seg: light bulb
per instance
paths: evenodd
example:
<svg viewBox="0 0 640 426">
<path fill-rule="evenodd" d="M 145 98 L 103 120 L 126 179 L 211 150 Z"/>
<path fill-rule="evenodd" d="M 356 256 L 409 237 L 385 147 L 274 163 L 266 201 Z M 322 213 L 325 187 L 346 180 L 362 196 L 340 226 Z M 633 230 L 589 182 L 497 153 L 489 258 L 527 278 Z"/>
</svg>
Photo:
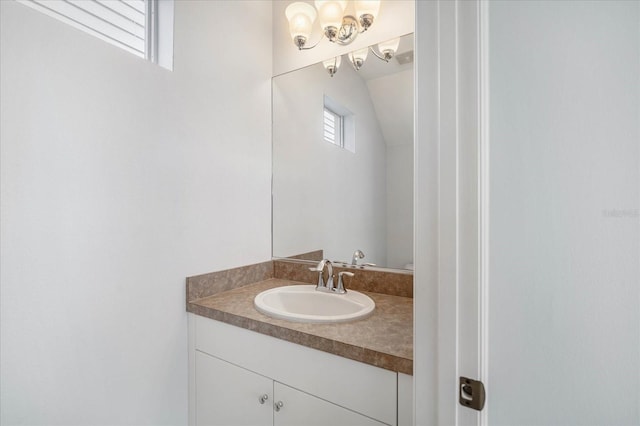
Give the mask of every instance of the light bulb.
<svg viewBox="0 0 640 426">
<path fill-rule="evenodd" d="M 325 30 L 331 27 L 338 29 L 342 24 L 343 15 L 347 2 L 344 0 L 316 0 L 315 5 L 318 11 L 319 19 L 322 29 Z"/>
<path fill-rule="evenodd" d="M 302 2 L 297 2 L 289 5 L 285 10 L 285 14 L 289 22 L 289 27 L 291 36 L 294 42 L 299 49 L 303 47 L 310 36 L 312 31 L 312 27 L 317 15 L 316 10 L 310 4 Z"/>
<path fill-rule="evenodd" d="M 366 31 L 373 23 L 379 12 L 380 4 L 380 0 L 356 0 L 355 3 L 356 14 L 364 31 Z"/>
<path fill-rule="evenodd" d="M 391 59 L 397 50 L 400 42 L 400 37 L 395 39 L 389 40 L 378 44 L 378 49 L 387 61 Z"/>
<path fill-rule="evenodd" d="M 357 50 L 348 54 L 348 57 L 350 61 L 356 70 L 359 70 L 362 66 L 367 57 L 368 53 L 368 48 L 362 48 L 364 49 Z"/>
</svg>

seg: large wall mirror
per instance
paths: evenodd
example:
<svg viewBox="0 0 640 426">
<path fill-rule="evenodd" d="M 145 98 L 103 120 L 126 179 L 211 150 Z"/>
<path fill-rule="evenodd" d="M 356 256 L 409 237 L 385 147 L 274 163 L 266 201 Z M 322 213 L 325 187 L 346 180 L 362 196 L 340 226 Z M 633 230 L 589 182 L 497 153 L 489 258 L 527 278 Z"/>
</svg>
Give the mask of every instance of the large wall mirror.
<svg viewBox="0 0 640 426">
<path fill-rule="evenodd" d="M 388 63 L 378 59 L 370 52 L 361 68 L 357 72 L 346 54 L 342 56 L 337 72 L 332 77 L 322 63 L 273 77 L 273 132 L 272 241 L 274 258 L 292 258 L 314 260 L 320 255 L 333 261 L 351 263 L 356 250 L 365 254 L 357 264 L 370 263 L 380 267 L 411 270 L 413 266 L 413 99 L 414 90 L 413 33 L 402 37 L 396 54 Z"/>
</svg>

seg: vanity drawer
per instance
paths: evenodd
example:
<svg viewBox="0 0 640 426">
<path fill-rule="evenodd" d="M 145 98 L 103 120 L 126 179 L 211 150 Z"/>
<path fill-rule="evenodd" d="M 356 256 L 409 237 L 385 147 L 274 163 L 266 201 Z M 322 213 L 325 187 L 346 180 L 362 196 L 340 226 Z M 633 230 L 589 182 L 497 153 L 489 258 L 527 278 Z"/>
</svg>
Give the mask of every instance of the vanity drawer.
<svg viewBox="0 0 640 426">
<path fill-rule="evenodd" d="M 391 425 L 397 425 L 397 373 L 272 337 L 196 315 L 193 323 L 195 327 L 195 349 L 209 354 L 297 389 Z"/>
</svg>

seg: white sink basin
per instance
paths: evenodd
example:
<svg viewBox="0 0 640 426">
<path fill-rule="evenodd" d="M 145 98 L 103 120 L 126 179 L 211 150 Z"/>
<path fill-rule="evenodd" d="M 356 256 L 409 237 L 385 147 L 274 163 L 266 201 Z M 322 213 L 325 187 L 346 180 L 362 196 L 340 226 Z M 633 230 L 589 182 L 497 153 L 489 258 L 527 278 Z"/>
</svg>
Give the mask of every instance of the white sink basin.
<svg viewBox="0 0 640 426">
<path fill-rule="evenodd" d="M 255 297 L 254 304 L 257 310 L 266 315 L 276 318 L 299 322 L 324 323 L 343 322 L 363 318 L 371 314 L 375 307 L 374 301 L 369 297 L 356 291 L 348 290 L 346 294 L 338 294 L 316 291 L 314 285 L 293 285 L 279 287 L 263 291 Z"/>
</svg>

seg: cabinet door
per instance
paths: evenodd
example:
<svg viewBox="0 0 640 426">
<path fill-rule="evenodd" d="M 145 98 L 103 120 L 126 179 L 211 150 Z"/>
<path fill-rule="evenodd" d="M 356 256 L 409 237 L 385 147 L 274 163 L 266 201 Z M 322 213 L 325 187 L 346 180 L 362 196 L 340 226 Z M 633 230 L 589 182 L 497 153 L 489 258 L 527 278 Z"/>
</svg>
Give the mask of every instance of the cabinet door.
<svg viewBox="0 0 640 426">
<path fill-rule="evenodd" d="M 282 405 L 274 414 L 274 426 L 380 426 L 384 424 L 375 420 L 295 389 L 277 382 L 274 382 L 274 388 L 275 404 L 282 403 Z"/>
<path fill-rule="evenodd" d="M 273 421 L 273 381 L 270 379 L 198 351 L 196 351 L 196 425 L 201 426 L 217 425 L 222 426 L 239 426 L 243 425 L 252 426 L 271 426 Z M 265 394 L 269 398 L 262 404 L 259 398 Z"/>
</svg>

